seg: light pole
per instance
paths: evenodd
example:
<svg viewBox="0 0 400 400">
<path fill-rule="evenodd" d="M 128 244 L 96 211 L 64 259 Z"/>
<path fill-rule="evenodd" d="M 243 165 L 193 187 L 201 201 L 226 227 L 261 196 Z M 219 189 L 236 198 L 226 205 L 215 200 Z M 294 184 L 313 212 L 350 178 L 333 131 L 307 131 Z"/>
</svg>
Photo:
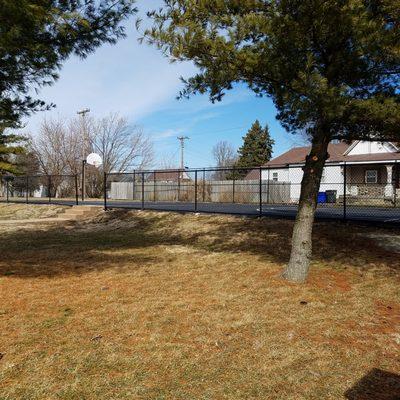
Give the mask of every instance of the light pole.
<svg viewBox="0 0 400 400">
<path fill-rule="evenodd" d="M 77 114 L 81 116 L 82 122 L 83 134 L 82 155 L 82 186 L 81 191 L 82 201 L 86 200 L 85 199 L 85 174 L 86 158 L 86 154 L 88 141 L 88 137 L 86 126 L 86 114 L 90 112 L 90 108 L 86 108 L 79 111 L 77 111 Z"/>
</svg>

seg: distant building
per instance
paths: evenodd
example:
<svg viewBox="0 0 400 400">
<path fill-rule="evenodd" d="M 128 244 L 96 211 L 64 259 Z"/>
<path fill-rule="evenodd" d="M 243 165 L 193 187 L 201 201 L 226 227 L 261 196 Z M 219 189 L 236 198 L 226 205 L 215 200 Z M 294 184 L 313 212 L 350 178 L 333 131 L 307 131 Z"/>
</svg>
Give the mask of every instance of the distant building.
<svg viewBox="0 0 400 400">
<path fill-rule="evenodd" d="M 389 200 L 400 193 L 400 151 L 396 144 L 391 142 L 377 142 L 355 141 L 350 144 L 344 142 L 332 143 L 328 146 L 329 157 L 324 168 L 319 191 L 334 190 L 338 197 L 343 196 L 345 188 L 344 181 L 344 168 L 346 168 L 346 193 L 349 197 L 377 199 L 385 199 Z M 262 170 L 262 180 L 277 182 L 286 182 L 290 184 L 290 197 L 292 201 L 297 201 L 300 196 L 301 184 L 306 157 L 310 151 L 310 147 L 296 147 L 269 161 Z M 260 175 L 259 169 L 254 169 L 244 178 L 248 180 L 259 179 Z"/>
<path fill-rule="evenodd" d="M 185 170 L 158 170 L 160 171 L 155 171 L 149 174 L 147 177 L 146 181 L 150 182 L 154 181 L 159 182 L 176 182 L 181 181 L 183 182 L 192 180 Z"/>
</svg>

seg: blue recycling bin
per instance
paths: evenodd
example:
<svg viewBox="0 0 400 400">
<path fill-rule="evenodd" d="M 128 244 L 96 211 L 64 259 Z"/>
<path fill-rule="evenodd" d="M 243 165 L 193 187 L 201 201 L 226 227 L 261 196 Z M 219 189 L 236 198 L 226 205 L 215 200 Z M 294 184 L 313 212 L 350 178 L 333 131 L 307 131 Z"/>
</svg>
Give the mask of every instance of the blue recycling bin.
<svg viewBox="0 0 400 400">
<path fill-rule="evenodd" d="M 326 203 L 327 201 L 327 196 L 326 192 L 318 192 L 317 203 L 321 204 L 322 203 Z"/>
</svg>

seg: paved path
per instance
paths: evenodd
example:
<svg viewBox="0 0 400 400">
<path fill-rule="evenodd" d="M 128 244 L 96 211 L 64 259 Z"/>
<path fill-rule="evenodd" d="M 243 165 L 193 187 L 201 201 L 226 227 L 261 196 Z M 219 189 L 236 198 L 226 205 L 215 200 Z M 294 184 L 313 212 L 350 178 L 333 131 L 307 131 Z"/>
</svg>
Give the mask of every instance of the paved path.
<svg viewBox="0 0 400 400">
<path fill-rule="evenodd" d="M 295 218 L 297 211 L 297 205 L 271 205 L 263 204 L 261 214 L 258 205 L 252 204 L 214 203 L 206 203 L 198 202 L 196 211 L 194 203 L 176 202 L 145 202 L 144 209 L 153 210 L 191 212 L 215 213 L 228 214 L 273 216 L 283 218 Z M 400 208 L 390 207 L 347 206 L 346 220 L 382 223 L 389 225 L 400 226 Z M 316 219 L 340 220 L 344 220 L 344 214 L 343 207 L 334 205 L 319 205 L 316 214 Z M 141 209 L 142 205 L 140 201 L 123 201 L 107 200 L 107 208 L 118 208 Z M 52 204 L 69 205 L 76 204 L 73 200 L 52 199 Z M 103 200 L 86 200 L 83 204 L 80 200 L 79 204 L 102 206 Z M 48 202 L 34 199 L 36 201 L 30 201 L 31 204 L 44 204 Z"/>
</svg>

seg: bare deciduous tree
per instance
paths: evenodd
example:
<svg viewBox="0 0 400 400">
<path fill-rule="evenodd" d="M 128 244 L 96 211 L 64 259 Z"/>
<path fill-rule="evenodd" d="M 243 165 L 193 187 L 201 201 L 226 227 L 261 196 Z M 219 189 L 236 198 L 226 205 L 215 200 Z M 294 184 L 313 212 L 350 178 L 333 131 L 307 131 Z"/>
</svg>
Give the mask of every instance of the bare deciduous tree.
<svg viewBox="0 0 400 400">
<path fill-rule="evenodd" d="M 231 167 L 236 164 L 237 158 L 237 154 L 233 146 L 229 142 L 225 141 L 220 141 L 213 147 L 212 151 L 216 166 L 219 168 L 224 168 Z M 227 173 L 224 171 L 218 171 L 214 178 L 218 180 L 222 180 L 226 178 Z"/>
<path fill-rule="evenodd" d="M 169 153 L 165 154 L 160 157 L 160 161 L 158 163 L 159 169 L 164 170 L 175 170 L 180 168 L 178 163 L 175 157 L 175 154 L 172 153 L 168 154 Z"/>
<path fill-rule="evenodd" d="M 152 143 L 139 127 L 129 125 L 126 118 L 121 117 L 114 113 L 96 122 L 90 134 L 91 147 L 94 151 L 100 154 L 103 160 L 103 170 L 106 172 L 123 172 L 134 169 L 142 169 L 150 167 L 153 161 L 153 147 Z"/>
<path fill-rule="evenodd" d="M 79 188 L 82 188 L 82 162 L 90 152 L 98 152 L 103 160 L 103 164 L 99 169 L 88 165 L 85 169 L 85 192 L 90 197 L 100 197 L 103 190 L 103 172 L 109 173 L 114 172 L 118 173 L 134 169 L 143 169 L 151 166 L 153 158 L 153 150 L 152 143 L 139 127 L 130 127 L 126 119 L 112 113 L 106 117 L 98 120 L 77 118 L 67 121 L 59 117 L 55 119 L 47 119 L 43 121 L 37 134 L 30 137 L 30 144 L 31 150 L 39 161 L 41 172 L 47 175 L 78 175 Z M 57 196 L 57 188 L 61 188 L 60 183 L 63 179 L 53 177 L 52 182 L 52 188 Z M 69 177 L 63 180 L 70 182 Z"/>
<path fill-rule="evenodd" d="M 32 152 L 36 155 L 43 173 L 48 174 L 58 175 L 66 173 L 67 167 L 65 152 L 65 145 L 67 132 L 65 128 L 65 123 L 59 118 L 55 119 L 44 119 L 41 124 L 38 134 L 34 136 L 30 136 L 30 145 Z"/>
<path fill-rule="evenodd" d="M 68 122 L 60 118 L 43 120 L 37 135 L 29 137 L 32 150 L 38 158 L 42 171 L 46 174 L 75 174 L 80 171 L 82 160 L 88 153 L 93 151 L 99 153 L 104 161 L 101 171 L 110 172 L 123 172 L 129 169 L 141 169 L 149 167 L 153 160 L 153 150 L 152 143 L 139 127 L 131 127 L 126 119 L 115 114 L 110 115 L 97 121 L 92 119 L 86 120 L 83 128 L 81 118 L 76 118 Z M 82 133 L 84 128 L 87 133 L 87 135 Z"/>
<path fill-rule="evenodd" d="M 216 166 L 221 167 L 227 167 L 231 166 L 236 162 L 237 158 L 236 152 L 231 143 L 225 141 L 220 141 L 214 146 L 212 151 L 214 159 L 216 163 Z"/>
<path fill-rule="evenodd" d="M 69 171 L 74 174 L 80 172 L 82 167 L 82 160 L 86 159 L 87 155 L 92 152 L 92 147 L 90 139 L 91 134 L 94 130 L 95 122 L 93 118 L 87 116 L 84 118 L 78 117 L 71 119 L 68 123 L 68 128 L 66 132 L 63 151 L 64 151 L 65 160 Z"/>
</svg>

